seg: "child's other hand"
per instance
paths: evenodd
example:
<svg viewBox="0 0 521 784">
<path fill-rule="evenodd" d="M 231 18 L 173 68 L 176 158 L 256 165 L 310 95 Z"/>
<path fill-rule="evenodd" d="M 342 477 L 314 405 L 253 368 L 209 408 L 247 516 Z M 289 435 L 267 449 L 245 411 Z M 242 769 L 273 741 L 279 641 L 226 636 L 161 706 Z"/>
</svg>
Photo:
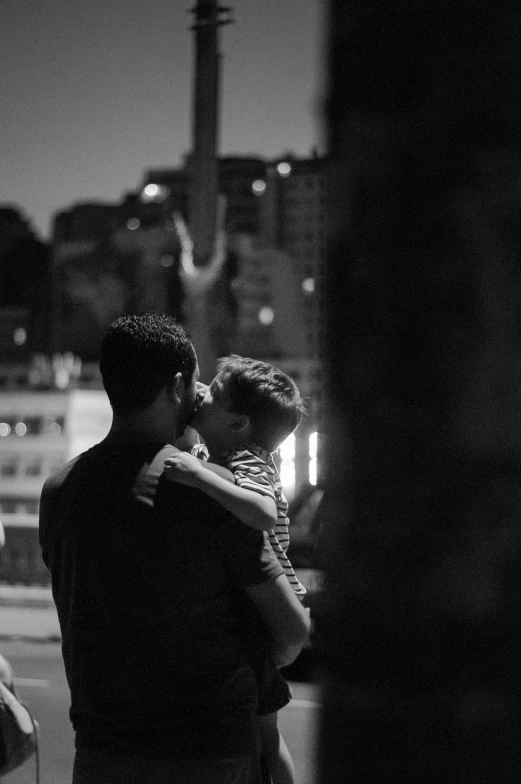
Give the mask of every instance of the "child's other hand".
<svg viewBox="0 0 521 784">
<path fill-rule="evenodd" d="M 170 481 L 174 481 L 185 485 L 194 486 L 198 486 L 198 481 L 202 473 L 205 469 L 198 458 L 186 452 L 178 452 L 166 459 L 164 465 L 164 471 L 165 475 Z"/>
</svg>

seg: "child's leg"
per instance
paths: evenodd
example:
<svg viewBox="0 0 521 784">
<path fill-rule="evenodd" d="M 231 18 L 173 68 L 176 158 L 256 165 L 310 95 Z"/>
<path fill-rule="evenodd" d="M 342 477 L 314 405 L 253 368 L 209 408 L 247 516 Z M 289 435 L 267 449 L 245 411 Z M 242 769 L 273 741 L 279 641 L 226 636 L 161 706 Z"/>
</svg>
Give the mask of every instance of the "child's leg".
<svg viewBox="0 0 521 784">
<path fill-rule="evenodd" d="M 291 756 L 284 740 L 277 726 L 277 712 L 259 716 L 260 732 L 263 752 L 272 780 L 272 784 L 295 784 L 294 769 L 293 762 Z"/>
</svg>

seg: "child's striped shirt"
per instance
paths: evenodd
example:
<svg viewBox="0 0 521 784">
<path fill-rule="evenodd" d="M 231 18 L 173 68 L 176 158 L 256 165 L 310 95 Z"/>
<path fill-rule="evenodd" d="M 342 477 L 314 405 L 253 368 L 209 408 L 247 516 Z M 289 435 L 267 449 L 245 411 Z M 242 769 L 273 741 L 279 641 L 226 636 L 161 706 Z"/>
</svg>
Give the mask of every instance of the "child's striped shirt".
<svg viewBox="0 0 521 784">
<path fill-rule="evenodd" d="M 297 577 L 287 555 L 287 551 L 289 543 L 289 534 L 288 503 L 283 492 L 279 474 L 274 462 L 272 454 L 256 444 L 249 443 L 237 449 L 226 452 L 218 462 L 232 472 L 237 485 L 269 497 L 275 501 L 277 509 L 277 521 L 274 529 L 268 532 L 270 543 L 295 593 L 301 596 L 305 594 L 306 590 Z"/>
</svg>

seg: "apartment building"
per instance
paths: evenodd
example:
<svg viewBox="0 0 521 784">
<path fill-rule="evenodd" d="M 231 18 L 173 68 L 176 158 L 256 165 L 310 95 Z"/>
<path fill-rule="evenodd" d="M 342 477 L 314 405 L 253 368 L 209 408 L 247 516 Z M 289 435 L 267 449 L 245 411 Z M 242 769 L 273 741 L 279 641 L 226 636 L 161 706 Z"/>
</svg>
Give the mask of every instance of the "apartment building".
<svg viewBox="0 0 521 784">
<path fill-rule="evenodd" d="M 81 368 L 76 357 L 57 355 L 52 359 L 38 357 L 31 364 L 0 366 L 0 518 L 5 528 L 8 541 L 25 542 L 24 546 L 7 546 L 0 557 L 0 581 L 15 574 L 26 575 L 33 581 L 41 579 L 45 571 L 37 546 L 37 536 L 39 500 L 44 481 L 54 470 L 103 438 L 108 432 L 112 419 L 112 413 L 105 393 L 101 388 L 99 374 L 95 365 Z M 19 559 L 33 562 L 20 564 L 10 562 Z"/>
</svg>

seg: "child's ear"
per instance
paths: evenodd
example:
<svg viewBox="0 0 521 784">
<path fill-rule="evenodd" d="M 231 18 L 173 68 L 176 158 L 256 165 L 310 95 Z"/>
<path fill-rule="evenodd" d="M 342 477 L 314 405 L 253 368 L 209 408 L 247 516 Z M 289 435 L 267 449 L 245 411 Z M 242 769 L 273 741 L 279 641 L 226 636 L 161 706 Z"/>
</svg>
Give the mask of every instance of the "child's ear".
<svg viewBox="0 0 521 784">
<path fill-rule="evenodd" d="M 248 429 L 250 425 L 250 416 L 243 414 L 241 415 L 236 415 L 230 423 L 229 427 L 234 433 L 239 433 Z"/>
</svg>

